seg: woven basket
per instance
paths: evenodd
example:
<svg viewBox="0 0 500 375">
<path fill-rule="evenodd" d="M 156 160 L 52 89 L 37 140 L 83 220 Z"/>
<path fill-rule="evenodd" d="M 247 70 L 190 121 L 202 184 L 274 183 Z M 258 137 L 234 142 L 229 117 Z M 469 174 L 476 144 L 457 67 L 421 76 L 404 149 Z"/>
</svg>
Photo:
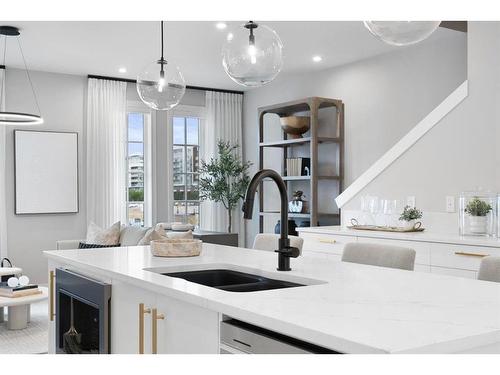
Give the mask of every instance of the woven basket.
<svg viewBox="0 0 500 375">
<path fill-rule="evenodd" d="M 166 257 L 181 257 L 196 256 L 200 255 L 202 247 L 202 241 L 197 239 L 167 239 L 163 240 L 153 240 L 150 245 L 151 251 L 153 256 Z"/>
</svg>

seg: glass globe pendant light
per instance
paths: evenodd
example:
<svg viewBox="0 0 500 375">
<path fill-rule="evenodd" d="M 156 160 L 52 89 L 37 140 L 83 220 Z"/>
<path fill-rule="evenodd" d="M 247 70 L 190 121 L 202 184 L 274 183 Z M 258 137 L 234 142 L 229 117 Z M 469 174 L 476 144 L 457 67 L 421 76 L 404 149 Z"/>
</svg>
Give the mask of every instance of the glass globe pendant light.
<svg viewBox="0 0 500 375">
<path fill-rule="evenodd" d="M 241 85 L 249 87 L 256 87 L 261 86 L 270 82 L 278 75 L 282 68 L 283 64 L 282 51 L 283 45 L 277 33 L 269 27 L 249 21 L 228 33 L 222 51 L 222 62 L 225 71 L 232 80 Z"/>
<path fill-rule="evenodd" d="M 364 21 L 365 27 L 376 37 L 388 44 L 396 46 L 403 46 L 415 44 L 424 40 L 430 36 L 440 25 L 441 21 Z"/>
<path fill-rule="evenodd" d="M 161 55 L 160 59 L 150 64 L 138 75 L 137 79 L 136 88 L 139 96 L 144 103 L 155 110 L 167 110 L 171 109 L 177 105 L 185 94 L 186 87 L 184 78 L 178 67 L 171 62 L 167 62 L 164 58 L 164 42 L 163 21 L 161 21 Z"/>
<path fill-rule="evenodd" d="M 38 114 L 4 111 L 4 109 L 0 107 L 0 125 L 36 125 L 43 124 L 44 121 L 42 117 L 38 101 L 31 79 L 19 38 L 20 32 L 17 27 L 9 26 L 0 26 L 0 35 L 4 37 L 3 63 L 4 69 L 5 69 L 7 41 L 7 37 L 16 37 L 23 61 L 27 77 L 31 88 Z M 0 104 L 2 101 L 2 95 L 4 94 L 3 90 L 5 78 L 5 71 L 2 77 L 2 81 L 0 84 Z"/>
</svg>

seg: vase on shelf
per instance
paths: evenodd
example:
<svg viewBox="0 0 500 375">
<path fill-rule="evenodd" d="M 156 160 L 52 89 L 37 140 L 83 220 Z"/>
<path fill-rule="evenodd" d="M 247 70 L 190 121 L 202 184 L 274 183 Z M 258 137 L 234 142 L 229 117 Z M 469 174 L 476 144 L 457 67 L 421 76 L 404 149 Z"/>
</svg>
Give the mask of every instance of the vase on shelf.
<svg viewBox="0 0 500 375">
<path fill-rule="evenodd" d="M 302 191 L 298 190 L 293 193 L 293 197 L 291 201 L 290 201 L 288 205 L 288 209 L 290 213 L 307 213 L 308 211 L 308 203 L 305 199 L 304 200 L 305 196 Z"/>
</svg>

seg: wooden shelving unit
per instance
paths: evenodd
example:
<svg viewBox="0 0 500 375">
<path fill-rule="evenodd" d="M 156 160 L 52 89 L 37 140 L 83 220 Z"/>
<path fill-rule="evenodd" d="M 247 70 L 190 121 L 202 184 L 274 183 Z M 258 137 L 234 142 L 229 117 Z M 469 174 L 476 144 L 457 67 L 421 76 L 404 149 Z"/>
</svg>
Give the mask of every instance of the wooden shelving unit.
<svg viewBox="0 0 500 375">
<path fill-rule="evenodd" d="M 287 185 L 291 200 L 292 184 L 302 181 L 308 183 L 309 191 L 304 192 L 309 202 L 309 213 L 288 213 L 291 219 L 309 220 L 312 226 L 316 226 L 318 222 L 325 219 L 332 220 L 339 220 L 340 212 L 329 212 L 319 211 L 319 190 L 318 182 L 326 179 L 327 186 L 337 193 L 330 196 L 332 200 L 343 190 L 344 168 L 343 162 L 344 154 L 344 105 L 341 100 L 318 97 L 310 97 L 304 99 L 262 107 L 258 109 L 259 123 L 259 169 L 265 168 L 264 152 L 265 148 L 283 148 L 283 155 L 280 172 Z M 310 130 L 303 138 L 293 139 L 287 139 L 287 134 L 281 131 L 282 138 L 270 141 L 264 141 L 265 119 L 266 114 L 275 114 L 281 117 L 299 114 L 304 115 L 306 112 L 310 117 Z M 286 160 L 296 147 L 303 147 L 308 145 L 308 154 L 304 156 L 310 158 L 310 176 L 286 176 Z M 337 153 L 331 161 L 337 167 L 335 174 L 319 174 L 318 164 L 319 154 L 319 148 L 320 144 L 338 144 Z M 319 112 L 323 109 L 335 107 L 335 131 L 333 136 L 319 136 L 320 119 Z M 280 212 L 264 209 L 264 193 L 263 184 L 261 184 L 259 198 L 259 226 L 261 234 L 264 229 L 264 218 L 271 216 L 276 216 Z M 329 121 L 322 121 L 321 127 L 329 126 Z"/>
</svg>

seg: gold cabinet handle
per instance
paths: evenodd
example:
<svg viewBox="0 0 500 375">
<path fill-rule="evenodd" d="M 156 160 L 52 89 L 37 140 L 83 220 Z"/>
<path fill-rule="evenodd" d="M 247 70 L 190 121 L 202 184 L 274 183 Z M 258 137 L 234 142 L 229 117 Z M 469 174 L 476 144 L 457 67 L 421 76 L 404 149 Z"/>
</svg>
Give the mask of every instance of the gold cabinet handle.
<svg viewBox="0 0 500 375">
<path fill-rule="evenodd" d="M 488 254 L 472 253 L 466 252 L 455 252 L 456 255 L 468 256 L 477 257 L 485 257 L 490 255 Z"/>
<path fill-rule="evenodd" d="M 324 239 L 320 239 L 319 242 L 323 243 L 334 244 L 336 243 L 336 240 L 330 240 Z"/>
<path fill-rule="evenodd" d="M 54 298 L 55 292 L 55 287 L 54 289 L 55 283 L 54 284 L 55 277 L 55 273 L 52 269 L 49 273 L 49 317 L 50 321 L 53 321 L 55 316 Z"/>
<path fill-rule="evenodd" d="M 144 303 L 140 303 L 139 306 L 139 354 L 144 354 L 144 318 L 145 314 L 147 314 L 151 313 L 151 309 L 149 308 L 145 308 L 145 307 Z"/>
<path fill-rule="evenodd" d="M 152 311 L 152 354 L 157 354 L 157 350 L 158 332 L 158 320 L 162 320 L 166 317 L 162 314 L 158 314 L 157 308 L 153 308 Z"/>
</svg>

